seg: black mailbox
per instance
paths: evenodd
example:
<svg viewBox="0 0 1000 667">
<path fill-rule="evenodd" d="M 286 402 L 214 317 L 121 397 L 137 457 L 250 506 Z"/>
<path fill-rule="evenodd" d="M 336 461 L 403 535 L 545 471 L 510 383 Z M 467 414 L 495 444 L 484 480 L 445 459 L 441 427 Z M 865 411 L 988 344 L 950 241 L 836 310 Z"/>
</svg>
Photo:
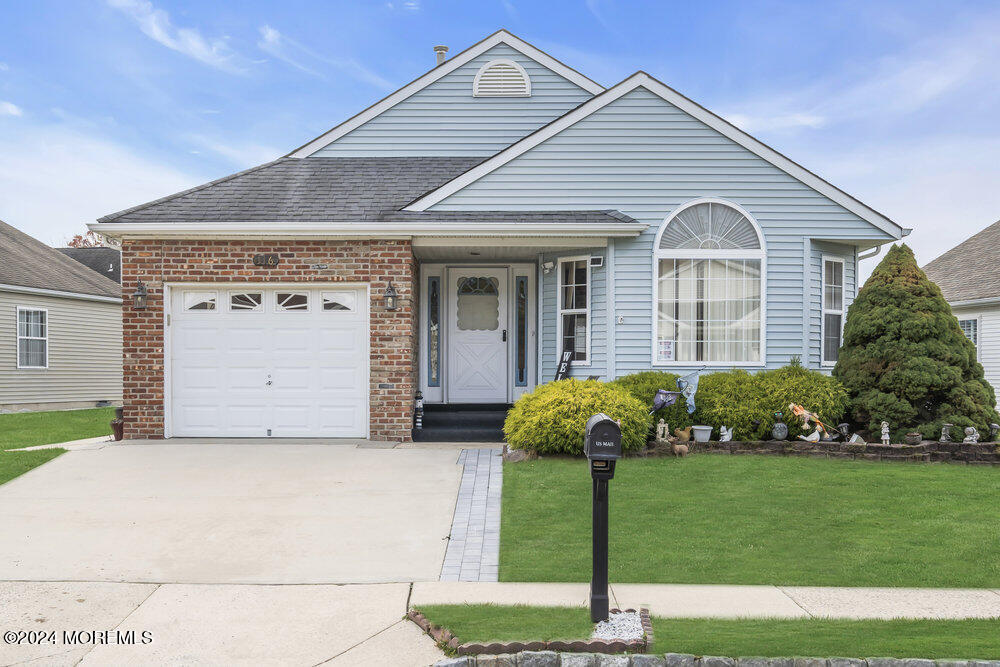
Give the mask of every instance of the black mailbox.
<svg viewBox="0 0 1000 667">
<path fill-rule="evenodd" d="M 590 593 L 591 618 L 594 623 L 609 619 L 608 570 L 608 481 L 614 477 L 615 464 L 622 454 L 622 442 L 620 424 L 602 412 L 590 417 L 586 424 L 584 451 L 589 461 L 592 480 L 592 534 L 593 566 Z"/>
<path fill-rule="evenodd" d="M 586 424 L 586 429 L 584 445 L 584 452 L 590 462 L 592 477 L 608 479 L 613 478 L 615 465 L 614 461 L 621 458 L 622 452 L 621 432 L 619 424 L 604 413 L 598 413 L 589 418 Z"/>
</svg>

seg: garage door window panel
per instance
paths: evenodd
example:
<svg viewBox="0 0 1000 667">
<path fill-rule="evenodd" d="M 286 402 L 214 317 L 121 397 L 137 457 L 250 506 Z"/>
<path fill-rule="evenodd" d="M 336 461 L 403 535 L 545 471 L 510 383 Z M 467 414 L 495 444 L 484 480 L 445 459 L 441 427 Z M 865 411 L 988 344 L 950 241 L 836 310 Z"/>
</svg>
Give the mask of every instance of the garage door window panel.
<svg viewBox="0 0 1000 667">
<path fill-rule="evenodd" d="M 215 311 L 217 308 L 217 302 L 218 296 L 217 292 L 185 292 L 183 299 L 184 309 L 188 311 Z"/>
<path fill-rule="evenodd" d="M 309 310 L 309 297 L 307 293 L 295 292 L 277 292 L 276 297 L 277 309 L 280 311 L 298 311 L 303 312 Z"/>
<path fill-rule="evenodd" d="M 356 293 L 344 291 L 336 291 L 332 292 L 322 292 L 323 308 L 324 311 L 331 311 L 354 312 L 356 309 Z"/>
<path fill-rule="evenodd" d="M 262 293 L 258 292 L 232 292 L 230 295 L 230 310 L 234 312 L 261 312 L 263 309 L 263 302 Z"/>
</svg>

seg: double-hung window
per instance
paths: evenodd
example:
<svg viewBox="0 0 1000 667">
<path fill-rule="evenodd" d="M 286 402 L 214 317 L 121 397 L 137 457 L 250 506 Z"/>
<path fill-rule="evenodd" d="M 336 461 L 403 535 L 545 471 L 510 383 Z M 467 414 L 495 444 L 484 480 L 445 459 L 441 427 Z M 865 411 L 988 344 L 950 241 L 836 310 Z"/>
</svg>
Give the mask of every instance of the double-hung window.
<svg viewBox="0 0 1000 667">
<path fill-rule="evenodd" d="M 978 319 L 973 318 L 971 319 L 958 319 L 959 325 L 963 333 L 974 345 L 977 349 L 977 357 L 978 355 Z"/>
<path fill-rule="evenodd" d="M 745 211 L 730 203 L 714 199 L 701 199 L 682 206 L 665 221 L 659 232 L 654 249 L 654 333 L 652 359 L 656 365 L 688 365 L 693 363 L 759 365 L 762 360 L 765 250 L 762 237 L 756 224 Z"/>
<path fill-rule="evenodd" d="M 17 307 L 17 367 L 24 369 L 43 369 L 48 367 L 48 341 L 47 310 L 43 309 L 23 308 Z"/>
<path fill-rule="evenodd" d="M 824 364 L 831 365 L 836 363 L 842 342 L 842 337 L 844 313 L 844 260 L 835 258 L 823 258 L 822 305 L 822 360 Z"/>
<path fill-rule="evenodd" d="M 589 364 L 590 327 L 589 322 L 590 288 L 589 257 L 563 259 L 559 261 L 558 302 L 558 319 L 557 328 L 561 352 L 573 352 L 570 361 L 579 364 Z"/>
</svg>

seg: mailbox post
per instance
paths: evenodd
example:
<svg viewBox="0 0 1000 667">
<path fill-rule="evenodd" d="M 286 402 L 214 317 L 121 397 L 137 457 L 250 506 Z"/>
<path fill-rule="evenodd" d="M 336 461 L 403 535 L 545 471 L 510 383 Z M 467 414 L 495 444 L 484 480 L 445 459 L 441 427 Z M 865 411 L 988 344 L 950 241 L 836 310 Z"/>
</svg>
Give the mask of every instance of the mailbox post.
<svg viewBox="0 0 1000 667">
<path fill-rule="evenodd" d="M 592 623 L 603 621 L 609 618 L 608 573 L 608 480 L 613 479 L 616 460 L 621 457 L 622 450 L 620 425 L 605 414 L 599 412 L 587 420 L 584 447 L 584 452 L 588 459 L 592 480 L 592 577 L 590 591 L 590 606 Z"/>
</svg>

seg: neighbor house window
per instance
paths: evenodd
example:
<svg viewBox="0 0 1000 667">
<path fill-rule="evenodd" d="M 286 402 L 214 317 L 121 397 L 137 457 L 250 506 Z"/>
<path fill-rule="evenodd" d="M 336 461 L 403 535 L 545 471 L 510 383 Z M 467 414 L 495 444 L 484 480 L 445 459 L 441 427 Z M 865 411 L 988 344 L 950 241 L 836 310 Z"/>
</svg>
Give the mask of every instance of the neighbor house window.
<svg viewBox="0 0 1000 667">
<path fill-rule="evenodd" d="M 765 257 L 762 239 L 757 226 L 746 213 L 734 205 L 718 200 L 698 200 L 684 206 L 670 216 L 662 226 L 655 245 L 655 281 L 654 290 L 655 314 L 653 349 L 653 362 L 660 364 L 716 363 L 721 364 L 759 364 L 762 359 L 763 270 Z"/>
<path fill-rule="evenodd" d="M 822 327 L 823 363 L 828 364 L 836 363 L 842 342 L 842 337 L 844 310 L 844 260 L 824 258 L 823 262 L 822 303 Z"/>
<path fill-rule="evenodd" d="M 43 309 L 17 308 L 17 368 L 48 368 L 48 342 L 47 311 Z"/>
<path fill-rule="evenodd" d="M 978 319 L 959 319 L 959 325 L 964 335 L 978 348 Z"/>
<path fill-rule="evenodd" d="M 584 363 L 589 362 L 589 258 L 561 259 L 559 263 L 558 296 L 558 320 L 557 324 L 558 338 L 561 342 L 561 351 L 572 351 L 571 362 Z"/>
</svg>

